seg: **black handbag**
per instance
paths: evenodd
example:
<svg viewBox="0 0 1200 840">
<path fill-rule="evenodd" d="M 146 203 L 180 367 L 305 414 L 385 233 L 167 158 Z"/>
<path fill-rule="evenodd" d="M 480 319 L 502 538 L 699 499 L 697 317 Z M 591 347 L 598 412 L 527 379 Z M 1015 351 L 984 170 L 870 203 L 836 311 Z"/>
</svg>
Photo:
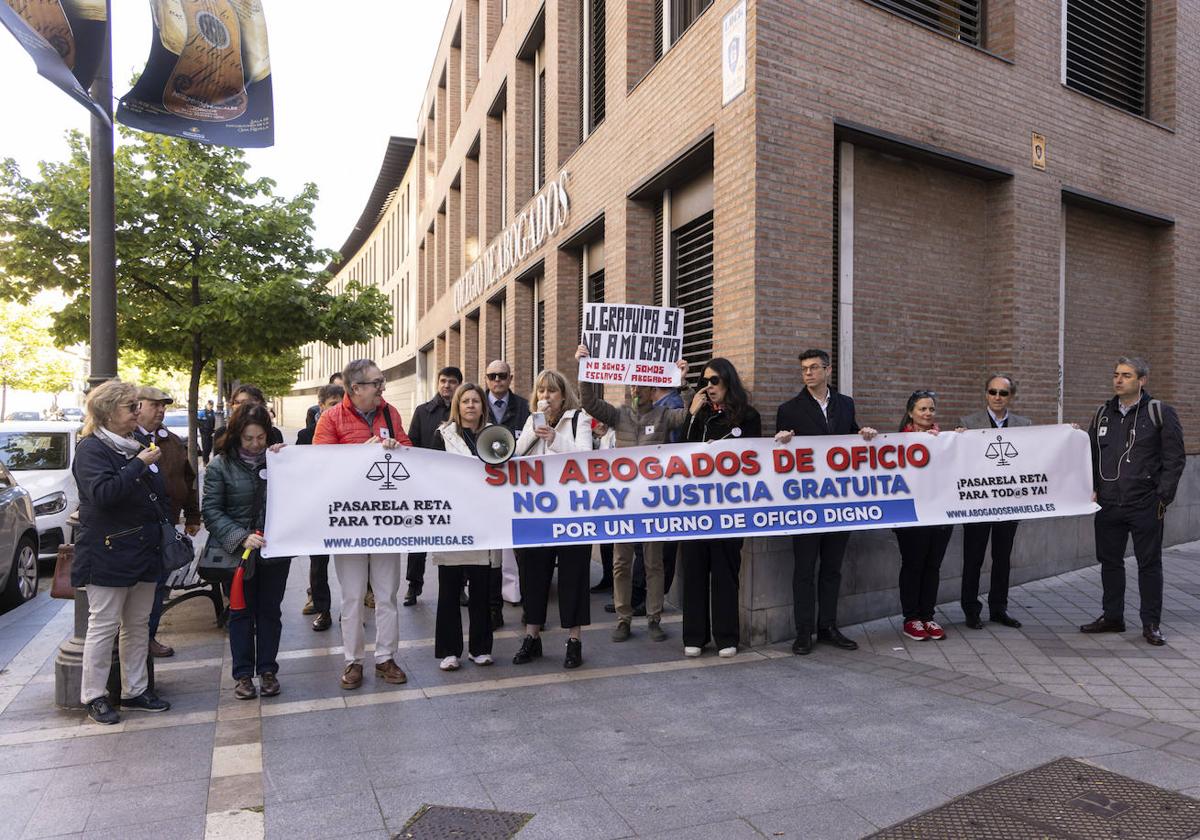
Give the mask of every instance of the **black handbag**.
<svg viewBox="0 0 1200 840">
<path fill-rule="evenodd" d="M 147 486 L 150 498 L 162 519 L 160 523 L 160 550 L 163 568 L 168 574 L 190 565 L 195 558 L 195 550 L 192 539 L 185 533 L 181 532 L 171 522 L 157 494 Z"/>
<path fill-rule="evenodd" d="M 243 562 L 242 553 L 232 553 L 224 549 L 212 533 L 209 533 L 198 567 L 198 572 L 201 578 L 207 580 L 231 581 L 236 570 Z M 255 492 L 252 504 L 253 518 L 255 522 L 260 518 L 265 501 L 265 480 L 256 479 Z"/>
</svg>

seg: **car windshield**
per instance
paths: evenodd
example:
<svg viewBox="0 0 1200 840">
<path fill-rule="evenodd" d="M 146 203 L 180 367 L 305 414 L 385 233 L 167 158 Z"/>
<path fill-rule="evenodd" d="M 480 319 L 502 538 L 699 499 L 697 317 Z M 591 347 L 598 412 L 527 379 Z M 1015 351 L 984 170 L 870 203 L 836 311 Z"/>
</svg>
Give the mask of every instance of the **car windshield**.
<svg viewBox="0 0 1200 840">
<path fill-rule="evenodd" d="M 68 468 L 68 456 L 69 434 L 60 432 L 0 432 L 0 461 L 11 471 L 44 470 L 64 470 Z"/>
<path fill-rule="evenodd" d="M 187 414 L 174 414 L 168 413 L 164 418 L 163 425 L 170 427 L 186 427 L 188 424 L 188 418 Z"/>
</svg>

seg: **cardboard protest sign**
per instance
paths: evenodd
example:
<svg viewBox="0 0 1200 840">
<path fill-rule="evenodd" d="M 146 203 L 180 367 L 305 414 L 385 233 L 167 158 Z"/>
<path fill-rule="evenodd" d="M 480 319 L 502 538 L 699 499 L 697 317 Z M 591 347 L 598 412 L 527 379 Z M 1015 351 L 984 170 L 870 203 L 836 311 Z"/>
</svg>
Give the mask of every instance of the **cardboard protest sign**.
<svg viewBox="0 0 1200 840">
<path fill-rule="evenodd" d="M 579 380 L 588 382 L 676 387 L 681 384 L 681 373 L 676 363 L 683 356 L 683 309 L 612 303 L 595 303 L 585 305 L 583 333 L 581 343 L 587 347 L 590 355 L 580 360 Z"/>
</svg>

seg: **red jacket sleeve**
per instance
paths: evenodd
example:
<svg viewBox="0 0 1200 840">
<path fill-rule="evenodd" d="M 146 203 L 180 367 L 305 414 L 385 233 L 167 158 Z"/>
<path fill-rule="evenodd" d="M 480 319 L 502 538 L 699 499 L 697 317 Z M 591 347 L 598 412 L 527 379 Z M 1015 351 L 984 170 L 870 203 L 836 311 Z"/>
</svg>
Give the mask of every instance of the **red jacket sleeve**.
<svg viewBox="0 0 1200 840">
<path fill-rule="evenodd" d="M 334 409 L 322 412 L 318 420 L 314 433 L 312 442 L 314 445 L 319 444 L 335 444 L 339 442 L 336 430 L 336 424 L 334 421 Z"/>
</svg>

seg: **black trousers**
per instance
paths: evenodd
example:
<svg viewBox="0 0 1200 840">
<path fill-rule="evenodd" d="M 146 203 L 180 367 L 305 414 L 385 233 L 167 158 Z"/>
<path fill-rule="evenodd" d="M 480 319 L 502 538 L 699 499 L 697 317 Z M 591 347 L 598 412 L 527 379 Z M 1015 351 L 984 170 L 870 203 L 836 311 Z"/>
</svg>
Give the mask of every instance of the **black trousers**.
<svg viewBox="0 0 1200 840">
<path fill-rule="evenodd" d="M 794 562 L 792 583 L 796 634 L 810 633 L 814 630 L 837 627 L 837 607 L 840 590 L 842 562 L 850 536 L 849 532 L 823 533 L 794 535 L 792 539 Z M 814 617 L 814 601 L 817 605 Z"/>
<path fill-rule="evenodd" d="M 469 583 L 468 600 L 469 635 L 468 650 L 472 656 L 492 653 L 493 638 L 489 610 L 490 567 L 486 565 L 439 565 L 438 570 L 438 596 L 435 631 L 435 656 L 440 659 L 451 655 L 461 657 L 463 650 L 463 633 L 461 609 L 459 595 L 465 583 Z"/>
<path fill-rule="evenodd" d="M 406 580 L 420 592 L 423 588 L 426 562 L 426 552 L 412 552 L 408 554 L 406 573 Z"/>
<path fill-rule="evenodd" d="M 1104 618 L 1123 620 L 1126 583 L 1124 554 L 1128 539 L 1132 535 L 1134 551 L 1138 567 L 1138 584 L 1141 604 L 1139 614 L 1143 625 L 1160 623 L 1163 597 L 1163 579 L 1162 558 L 1163 524 L 1157 500 L 1153 500 L 1150 504 L 1137 507 L 1105 506 L 1095 515 L 1094 526 L 1097 558 L 1101 566 Z"/>
<path fill-rule="evenodd" d="M 952 526 L 921 526 L 895 529 L 901 555 L 901 567 L 899 577 L 899 587 L 904 620 L 932 620 L 936 606 L 940 579 L 940 567 L 952 533 Z"/>
<path fill-rule="evenodd" d="M 1011 553 L 1019 521 L 988 523 L 972 523 L 963 525 L 963 566 L 961 596 L 961 604 L 964 614 L 968 617 L 979 618 L 982 606 L 978 598 L 980 577 L 990 536 L 992 562 L 988 598 L 989 614 L 994 616 L 1007 612 Z"/>
<path fill-rule="evenodd" d="M 683 618 L 682 634 L 684 646 L 703 647 L 711 638 L 719 649 L 736 646 L 739 641 L 739 590 L 742 540 L 738 538 L 687 541 L 680 544 L 684 575 L 682 604 Z"/>
<path fill-rule="evenodd" d="M 319 612 L 331 612 L 331 597 L 328 576 L 329 555 L 311 555 L 309 563 L 309 588 L 314 608 Z"/>
<path fill-rule="evenodd" d="M 207 465 L 210 459 L 213 446 L 213 433 L 206 434 L 201 433 L 201 449 L 200 453 L 203 463 Z"/>
<path fill-rule="evenodd" d="M 590 569 L 591 545 L 565 545 L 554 547 L 525 548 L 515 550 L 526 623 L 530 625 L 542 625 L 546 623 L 551 581 L 554 576 L 556 559 L 558 570 L 557 589 L 561 628 L 590 625 Z"/>
</svg>

